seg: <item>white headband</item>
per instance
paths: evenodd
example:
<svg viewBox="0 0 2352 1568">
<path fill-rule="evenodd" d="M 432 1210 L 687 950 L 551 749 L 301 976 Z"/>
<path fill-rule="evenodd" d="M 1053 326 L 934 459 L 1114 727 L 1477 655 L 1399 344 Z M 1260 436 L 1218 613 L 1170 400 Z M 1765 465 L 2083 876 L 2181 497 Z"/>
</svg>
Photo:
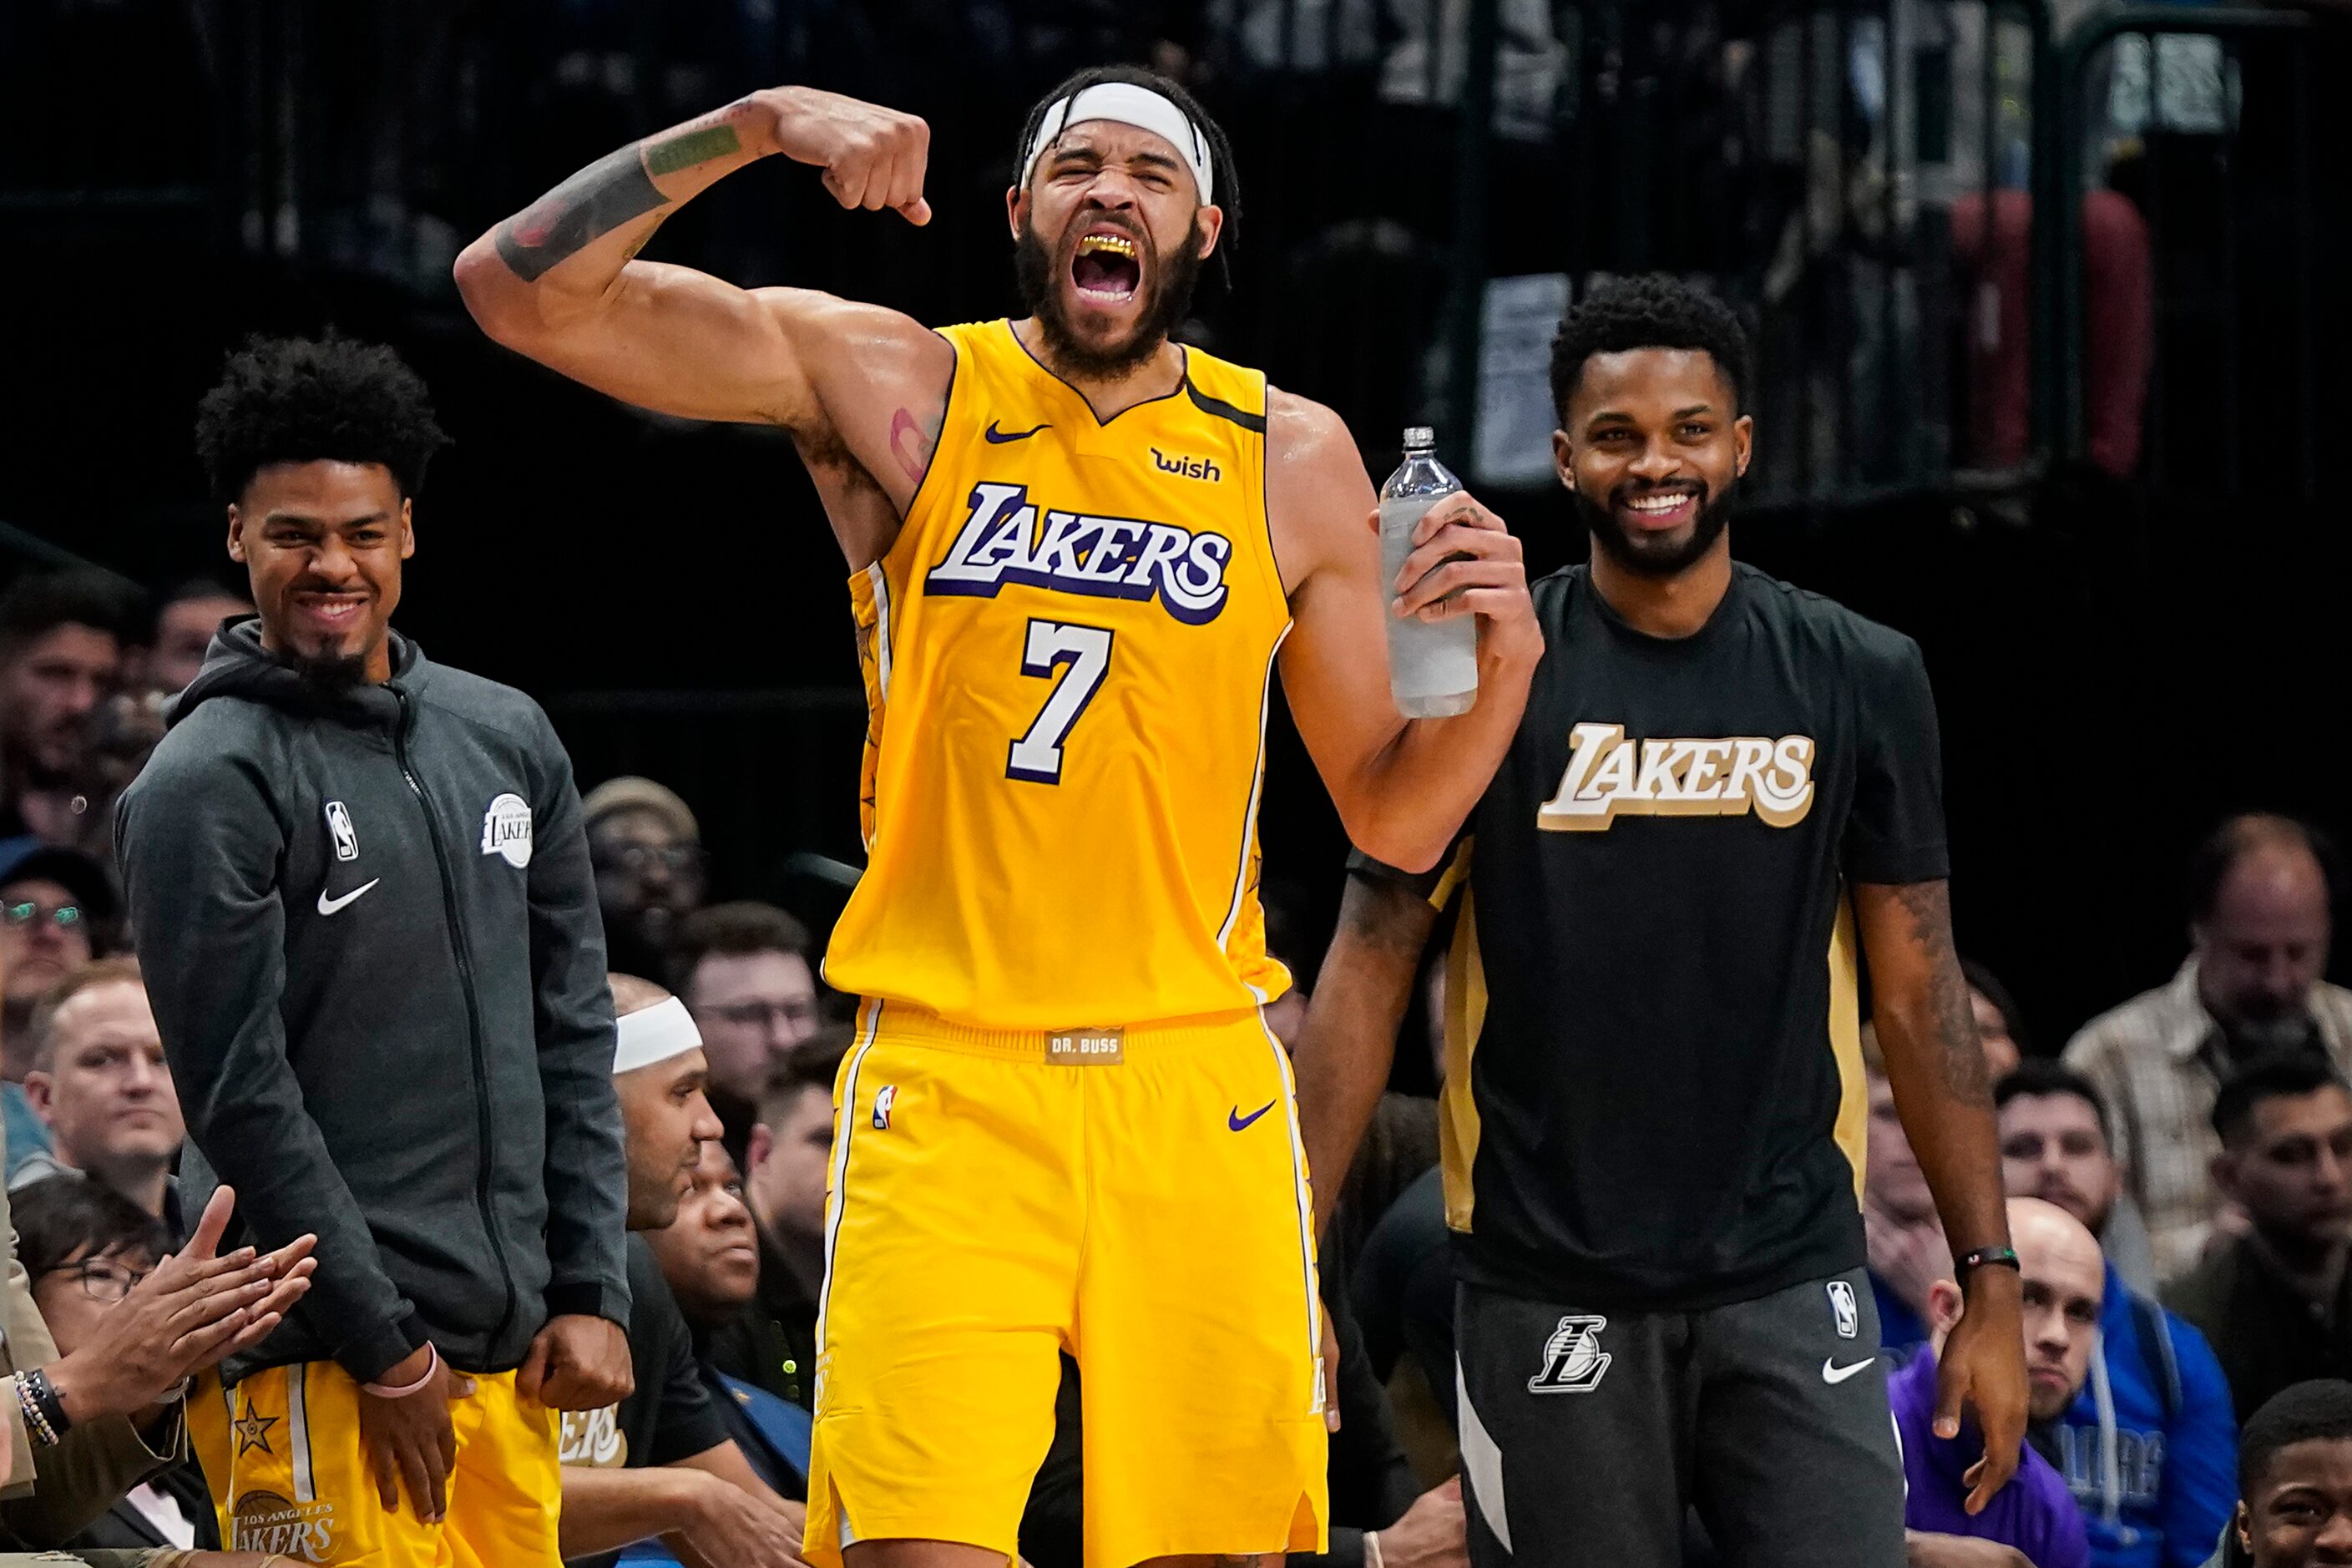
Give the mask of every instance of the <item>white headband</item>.
<svg viewBox="0 0 2352 1568">
<path fill-rule="evenodd" d="M 695 1023 L 682 1001 L 673 995 L 656 1005 L 622 1016 L 617 1020 L 617 1041 L 613 1071 L 617 1075 L 669 1059 L 701 1047 L 703 1042 Z"/>
<path fill-rule="evenodd" d="M 1207 140 L 1194 121 L 1170 99 L 1149 88 L 1127 82 L 1103 82 L 1055 101 L 1045 112 L 1024 161 L 1022 184 L 1025 188 L 1045 150 L 1073 123 L 1107 119 L 1157 134 L 1171 143 L 1193 174 L 1202 205 L 1213 202 L 1212 158 Z"/>
</svg>

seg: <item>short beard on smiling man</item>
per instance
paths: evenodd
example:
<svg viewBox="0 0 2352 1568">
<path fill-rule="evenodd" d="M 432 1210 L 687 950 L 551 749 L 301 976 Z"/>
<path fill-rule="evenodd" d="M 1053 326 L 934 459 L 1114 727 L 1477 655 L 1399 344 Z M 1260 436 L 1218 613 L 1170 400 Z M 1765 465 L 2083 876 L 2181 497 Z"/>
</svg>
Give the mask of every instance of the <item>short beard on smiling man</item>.
<svg viewBox="0 0 2352 1568">
<path fill-rule="evenodd" d="M 1738 482 L 1736 479 L 1720 495 L 1705 495 L 1701 511 L 1688 537 L 1677 545 L 1633 535 L 1609 507 L 1597 504 L 1580 490 L 1570 490 L 1575 509 L 1596 546 L 1620 566 L 1638 575 L 1659 579 L 1675 576 L 1702 558 L 1724 531 L 1730 520 Z"/>
<path fill-rule="evenodd" d="M 1147 279 L 1145 299 L 1131 335 L 1123 342 L 1099 347 L 1081 338 L 1067 312 L 1060 285 L 1066 278 L 1080 226 L 1072 234 L 1067 254 L 1056 254 L 1036 233 L 1033 221 L 1025 216 L 1016 241 L 1016 278 L 1025 306 L 1039 323 L 1047 351 L 1057 368 L 1087 379 L 1117 381 L 1140 369 L 1187 315 L 1203 261 L 1201 252 L 1202 233 L 1196 214 L 1184 244 L 1163 258 L 1146 234 L 1141 238 Z"/>
<path fill-rule="evenodd" d="M 364 653 L 323 652 L 316 654 L 303 654 L 289 649 L 280 654 L 280 661 L 295 673 L 305 694 L 315 702 L 331 705 L 367 683 L 367 658 Z"/>
</svg>

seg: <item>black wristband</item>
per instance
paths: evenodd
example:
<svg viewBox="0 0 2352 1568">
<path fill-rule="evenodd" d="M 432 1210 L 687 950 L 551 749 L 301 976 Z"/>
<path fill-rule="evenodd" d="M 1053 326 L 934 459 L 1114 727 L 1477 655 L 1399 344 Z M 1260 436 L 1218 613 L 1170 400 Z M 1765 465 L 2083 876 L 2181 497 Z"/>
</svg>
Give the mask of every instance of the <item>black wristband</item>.
<svg viewBox="0 0 2352 1568">
<path fill-rule="evenodd" d="M 1979 1248 L 1960 1256 L 1955 1261 L 1956 1271 L 1964 1279 L 1969 1273 L 1984 1267 L 2000 1267 L 2021 1272 L 2021 1265 L 2018 1255 L 2012 1247 L 2005 1246 Z"/>
<path fill-rule="evenodd" d="M 73 1426 L 45 1372 L 36 1367 L 19 1375 L 20 1387 L 39 1413 L 43 1446 L 54 1447 Z"/>
</svg>

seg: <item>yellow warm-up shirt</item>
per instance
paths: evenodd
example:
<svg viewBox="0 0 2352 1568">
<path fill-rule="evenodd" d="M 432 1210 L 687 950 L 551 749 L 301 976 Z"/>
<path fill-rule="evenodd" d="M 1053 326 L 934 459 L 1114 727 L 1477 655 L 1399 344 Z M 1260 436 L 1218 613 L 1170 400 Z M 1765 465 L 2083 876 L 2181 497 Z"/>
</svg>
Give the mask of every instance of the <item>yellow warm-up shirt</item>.
<svg viewBox="0 0 2352 1568">
<path fill-rule="evenodd" d="M 824 972 L 833 985 L 992 1028 L 1045 1030 L 1144 1023 L 1248 1007 L 1286 989 L 1289 974 L 1265 952 L 1255 829 L 1274 657 L 1290 624 L 1265 513 L 1265 377 L 1187 348 L 1185 381 L 1174 392 L 1100 421 L 1082 396 L 1044 367 L 1001 321 L 944 329 L 957 359 L 945 421 L 932 458 L 891 550 L 850 580 L 869 713 L 861 807 L 870 864 L 835 931 Z"/>
</svg>

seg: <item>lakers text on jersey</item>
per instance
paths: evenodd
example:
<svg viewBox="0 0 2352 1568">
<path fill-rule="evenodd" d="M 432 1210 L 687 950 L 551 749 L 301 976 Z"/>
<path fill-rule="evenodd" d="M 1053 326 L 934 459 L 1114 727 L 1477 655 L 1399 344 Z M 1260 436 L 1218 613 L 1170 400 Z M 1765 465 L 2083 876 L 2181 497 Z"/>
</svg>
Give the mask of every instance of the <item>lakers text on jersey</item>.
<svg viewBox="0 0 2352 1568">
<path fill-rule="evenodd" d="M 945 419 L 931 462 L 890 552 L 851 580 L 870 716 L 861 802 L 870 864 L 835 931 L 825 971 L 832 984 L 984 1027 L 1035 1030 L 1144 1023 L 1247 1009 L 1286 989 L 1288 974 L 1264 952 L 1255 824 L 1272 664 L 1290 621 L 1271 545 L 1265 500 L 1265 378 L 1190 349 L 1179 388 L 1103 421 L 999 321 L 945 330 L 958 358 Z"/>
</svg>

